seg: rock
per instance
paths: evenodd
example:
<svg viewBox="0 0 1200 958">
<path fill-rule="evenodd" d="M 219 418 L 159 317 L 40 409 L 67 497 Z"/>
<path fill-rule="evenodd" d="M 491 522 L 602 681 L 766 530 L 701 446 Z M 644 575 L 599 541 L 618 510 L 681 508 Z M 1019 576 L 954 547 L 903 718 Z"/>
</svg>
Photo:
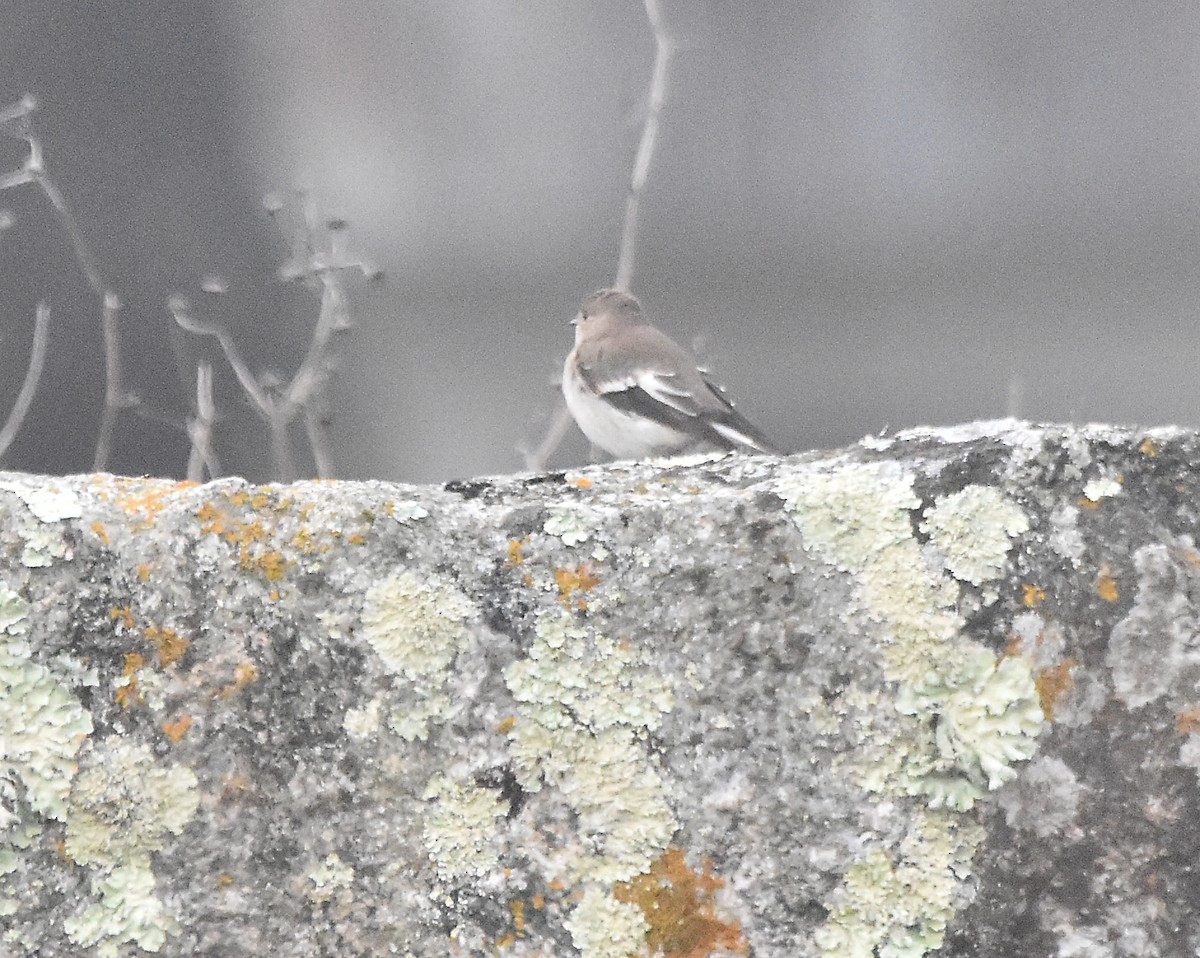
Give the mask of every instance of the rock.
<svg viewBox="0 0 1200 958">
<path fill-rule="evenodd" d="M 655 461 L 422 487 L 356 482 L 255 486 L 229 479 L 201 486 L 142 478 L 0 476 L 0 940 L 12 955 L 444 955 L 881 956 L 1195 955 L 1200 948 L 1200 551 L 1196 546 L 1200 436 L 1176 430 L 1040 427 L 1008 421 L 873 438 L 834 454 Z"/>
</svg>

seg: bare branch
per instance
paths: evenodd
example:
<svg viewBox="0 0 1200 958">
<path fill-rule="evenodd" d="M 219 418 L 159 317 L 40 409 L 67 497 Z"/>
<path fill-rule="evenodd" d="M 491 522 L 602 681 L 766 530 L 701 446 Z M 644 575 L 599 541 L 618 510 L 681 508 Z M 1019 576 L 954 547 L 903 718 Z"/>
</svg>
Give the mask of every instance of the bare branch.
<svg viewBox="0 0 1200 958">
<path fill-rule="evenodd" d="M 304 409 L 304 420 L 307 437 L 318 477 L 322 479 L 329 479 L 334 477 L 334 468 L 328 448 L 328 438 L 323 415 L 310 404 L 305 404 Z"/>
<path fill-rule="evenodd" d="M 556 407 L 555 415 L 543 439 L 536 449 L 530 450 L 525 446 L 518 449 L 524 459 L 526 470 L 540 472 L 545 470 L 549 458 L 562 443 L 572 422 L 572 418 L 564 400 L 560 398 Z"/>
<path fill-rule="evenodd" d="M 20 129 L 11 135 L 23 138 L 25 134 L 25 124 L 27 120 L 37 109 L 37 102 L 32 95 L 26 94 L 22 99 L 6 107 L 0 109 L 0 129 L 11 124 L 20 125 Z"/>
<path fill-rule="evenodd" d="M 106 292 L 104 298 L 101 318 L 105 363 L 105 392 L 104 407 L 93 462 L 93 471 L 103 471 L 108 468 L 117 419 L 121 411 L 133 406 L 136 402 L 124 386 L 120 359 L 118 322 L 121 303 L 114 293 Z"/>
<path fill-rule="evenodd" d="M 644 0 L 645 11 L 655 42 L 655 55 L 647 98 L 646 114 L 630 180 L 614 287 L 629 291 L 634 276 L 641 197 L 646 185 L 657 142 L 660 114 L 665 100 L 669 64 L 676 45 L 666 30 L 658 0 Z M 536 449 L 519 448 L 528 470 L 543 471 L 548 461 L 565 437 L 571 422 L 571 417 L 564 400 L 560 398 L 553 419 L 545 436 Z"/>
<path fill-rule="evenodd" d="M 262 416 L 270 422 L 276 411 L 276 404 L 270 395 L 264 391 L 242 356 L 229 332 L 222 326 L 201 320 L 192 314 L 190 304 L 183 296 L 171 296 L 168 301 L 168 307 L 178 325 L 186 331 L 195 335 L 216 338 L 240 385 Z"/>
<path fill-rule="evenodd" d="M 23 168 L 0 176 L 0 191 L 9 189 L 34 182 L 34 175 L 26 169 Z"/>
<path fill-rule="evenodd" d="M 43 370 L 48 338 L 50 311 L 46 303 L 39 303 L 36 311 L 34 333 L 29 362 L 23 384 L 0 434 L 0 457 L 5 454 L 20 428 L 31 405 Z"/>
<path fill-rule="evenodd" d="M 646 12 L 655 40 L 655 56 L 643 129 L 636 156 L 626 201 L 626 209 L 615 286 L 620 289 L 628 290 L 631 286 L 635 265 L 640 200 L 646 184 L 657 141 L 660 114 L 665 98 L 669 63 L 674 49 L 674 42 L 666 32 L 658 0 L 644 0 Z"/>
<path fill-rule="evenodd" d="M 196 415 L 188 421 L 187 430 L 191 445 L 187 470 L 188 480 L 202 482 L 206 470 L 209 478 L 214 478 L 220 474 L 220 465 L 212 446 L 212 431 L 215 418 L 215 404 L 213 398 L 213 372 L 210 363 L 200 363 L 197 368 Z"/>
<path fill-rule="evenodd" d="M 286 479 L 294 474 L 290 425 L 302 413 L 315 468 L 321 477 L 332 476 L 333 469 L 320 406 L 325 400 L 338 362 L 334 347 L 336 334 L 352 328 L 348 298 L 341 275 L 345 270 L 361 271 L 369 280 L 378 277 L 377 269 L 347 254 L 346 225 L 341 219 L 323 220 L 314 198 L 306 190 L 298 190 L 293 202 L 286 202 L 276 193 L 263 200 L 269 214 L 278 217 L 291 246 L 290 255 L 278 272 L 284 281 L 300 281 L 311 288 L 320 290 L 321 303 L 306 353 L 299 366 L 286 382 L 254 377 L 225 327 L 199 320 L 183 297 L 173 297 L 169 306 L 179 326 L 192 334 L 217 338 L 239 382 L 269 426 L 277 478 Z M 224 285 L 208 281 L 206 288 L 223 292 Z"/>
<path fill-rule="evenodd" d="M 118 349 L 117 321 L 121 303 L 111 286 L 104 280 L 93 254 L 64 196 L 48 173 L 40 140 L 31 130 L 31 120 L 38 107 L 33 96 L 27 95 L 15 104 L 0 110 L 0 130 L 10 126 L 17 129 L 4 131 L 24 140 L 30 151 L 21 169 L 0 177 L 0 191 L 32 183 L 38 186 L 50 204 L 71 245 L 76 261 L 88 284 L 102 303 L 101 322 L 105 356 L 105 405 L 92 466 L 98 471 L 107 468 L 116 421 L 121 411 L 133 405 L 122 381 Z"/>
</svg>

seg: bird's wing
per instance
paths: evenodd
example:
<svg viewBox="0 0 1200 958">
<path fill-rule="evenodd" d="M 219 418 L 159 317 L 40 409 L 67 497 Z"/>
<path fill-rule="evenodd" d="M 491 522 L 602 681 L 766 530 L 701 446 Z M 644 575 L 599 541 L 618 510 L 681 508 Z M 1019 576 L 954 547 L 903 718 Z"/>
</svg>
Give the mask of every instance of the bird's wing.
<svg viewBox="0 0 1200 958">
<path fill-rule="evenodd" d="M 765 436 L 736 411 L 724 393 L 697 369 L 689 356 L 671 340 L 651 326 L 638 329 L 641 349 L 615 353 L 602 343 L 580 349 L 577 368 L 584 386 L 622 412 L 661 424 L 691 437 L 696 444 L 703 443 L 719 448 L 774 452 L 774 448 Z"/>
<path fill-rule="evenodd" d="M 737 411 L 721 386 L 711 380 L 705 371 L 700 369 L 699 373 L 710 394 L 720 403 L 720 408 L 711 412 L 708 417 L 711 427 L 718 432 L 738 448 L 749 448 L 766 453 L 779 454 L 778 448 L 758 429 Z"/>
</svg>

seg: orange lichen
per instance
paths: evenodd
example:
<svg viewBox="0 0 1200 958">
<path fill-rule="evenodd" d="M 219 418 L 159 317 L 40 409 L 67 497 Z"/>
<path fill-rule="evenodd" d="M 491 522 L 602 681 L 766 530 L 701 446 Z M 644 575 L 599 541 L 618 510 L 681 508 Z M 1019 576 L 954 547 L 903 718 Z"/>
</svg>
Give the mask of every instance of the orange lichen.
<svg viewBox="0 0 1200 958">
<path fill-rule="evenodd" d="M 347 536 L 346 541 L 351 544 L 356 545 L 363 545 L 366 541 L 366 537 L 361 533 L 354 533 Z"/>
<path fill-rule="evenodd" d="M 288 560 L 278 550 L 269 550 L 258 557 L 257 563 L 264 577 L 271 582 L 277 582 L 283 579 L 289 564 Z"/>
<path fill-rule="evenodd" d="M 223 890 L 234 884 L 235 880 L 233 876 L 228 873 L 222 873 L 215 877 L 217 888 Z"/>
<path fill-rule="evenodd" d="M 670 846 L 652 865 L 649 872 L 613 887 L 613 895 L 619 901 L 636 905 L 643 913 L 648 929 L 646 943 L 650 952 L 669 958 L 705 958 L 718 949 L 726 949 L 737 954 L 748 954 L 749 948 L 737 921 L 725 922 L 716 915 L 715 894 L 726 882 L 712 874 L 712 860 L 704 859 L 701 872 L 695 872 L 687 865 L 683 850 Z"/>
<path fill-rule="evenodd" d="M 1034 608 L 1041 604 L 1046 598 L 1046 594 L 1045 590 L 1035 585 L 1027 583 L 1023 585 L 1023 601 L 1024 605 L 1030 608 Z"/>
<path fill-rule="evenodd" d="M 283 578 L 290 563 L 277 549 L 265 549 L 261 546 L 268 537 L 267 530 L 261 518 L 241 519 L 229 512 L 225 507 L 210 501 L 202 504 L 196 514 L 202 532 L 218 536 L 237 549 L 239 567 L 244 570 L 258 572 L 267 582 L 277 582 Z M 229 503 L 238 507 L 248 505 L 256 509 L 262 509 L 271 503 L 270 497 L 263 493 L 250 494 L 243 491 L 229 497 Z"/>
<path fill-rule="evenodd" d="M 1177 733 L 1184 735 L 1188 735 L 1200 732 L 1200 708 L 1196 708 L 1181 713 L 1176 717 L 1175 726 Z"/>
<path fill-rule="evenodd" d="M 106 545 L 110 543 L 110 537 L 103 522 L 96 520 L 90 527 L 92 532 Z"/>
<path fill-rule="evenodd" d="M 184 715 L 172 722 L 166 722 L 161 727 L 163 732 L 170 740 L 173 744 L 177 744 L 184 736 L 190 728 L 194 720 L 189 715 Z"/>
<path fill-rule="evenodd" d="M 1150 437 L 1146 437 L 1138 447 L 1139 452 L 1148 457 L 1153 458 L 1157 456 L 1158 452 L 1157 448 L 1154 442 Z"/>
<path fill-rule="evenodd" d="M 132 629 L 136 625 L 129 606 L 124 607 L 110 607 L 109 613 L 110 619 L 125 629 Z"/>
<path fill-rule="evenodd" d="M 1072 671 L 1078 663 L 1076 659 L 1068 658 L 1058 664 L 1039 670 L 1034 679 L 1042 710 L 1047 720 L 1053 721 L 1056 707 L 1061 698 L 1073 685 Z"/>
<path fill-rule="evenodd" d="M 581 595 L 577 598 L 573 598 L 575 593 L 586 593 L 599 584 L 601 580 L 595 573 L 591 565 L 584 562 L 573 569 L 562 568 L 554 569 L 555 581 L 560 593 L 560 602 L 565 606 L 570 606 L 573 602 L 578 609 L 583 610 L 587 608 L 587 601 Z"/>
<path fill-rule="evenodd" d="M 146 564 L 138 564 L 135 571 L 139 581 L 144 583 L 149 580 L 151 573 L 150 567 Z"/>
<path fill-rule="evenodd" d="M 115 503 L 126 513 L 139 518 L 147 524 L 153 523 L 157 516 L 168 503 L 169 498 L 182 491 L 196 487 L 198 483 L 189 481 L 179 482 L 156 481 L 137 479 L 117 480 L 119 492 Z"/>
<path fill-rule="evenodd" d="M 528 541 L 528 537 L 521 539 L 512 539 L 508 540 L 507 551 L 507 564 L 510 566 L 520 566 L 524 561 L 523 549 Z"/>
<path fill-rule="evenodd" d="M 509 901 L 509 909 L 513 920 L 515 933 L 518 938 L 525 938 L 525 901 L 520 898 L 516 898 Z"/>
<path fill-rule="evenodd" d="M 497 734 L 506 735 L 516 726 L 516 720 L 515 716 L 508 716 L 499 723 L 497 725 L 495 729 Z"/>
<path fill-rule="evenodd" d="M 234 680 L 219 691 L 220 697 L 227 698 L 239 692 L 258 679 L 258 669 L 254 664 L 248 661 L 243 661 L 237 665 L 234 671 Z"/>
<path fill-rule="evenodd" d="M 134 652 L 124 654 L 123 676 L 127 679 L 117 689 L 114 696 L 115 700 L 122 708 L 127 709 L 134 705 L 143 703 L 145 699 L 138 686 L 137 674 L 145 665 L 144 657 L 139 653 Z"/>
<path fill-rule="evenodd" d="M 1111 603 L 1116 602 L 1120 595 L 1117 580 L 1112 576 L 1110 568 L 1105 564 L 1096 580 L 1095 587 L 1097 593 L 1103 601 Z"/>
<path fill-rule="evenodd" d="M 536 910 L 542 910 L 545 906 L 545 896 L 539 893 L 532 896 L 531 901 L 532 907 Z"/>
<path fill-rule="evenodd" d="M 184 655 L 190 643 L 189 639 L 178 635 L 174 629 L 170 627 L 148 626 L 145 631 L 146 639 L 154 645 L 158 654 L 158 663 L 160 667 L 165 667 L 176 661 Z"/>
<path fill-rule="evenodd" d="M 580 477 L 571 481 L 570 484 L 577 488 L 585 490 L 591 488 L 593 484 L 591 480 L 585 477 Z"/>
</svg>

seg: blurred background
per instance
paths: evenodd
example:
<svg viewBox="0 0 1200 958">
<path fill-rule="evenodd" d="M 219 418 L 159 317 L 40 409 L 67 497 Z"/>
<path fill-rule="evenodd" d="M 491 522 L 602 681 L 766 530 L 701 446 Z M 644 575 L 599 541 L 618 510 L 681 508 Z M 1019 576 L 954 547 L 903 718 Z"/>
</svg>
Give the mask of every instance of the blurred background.
<svg viewBox="0 0 1200 958">
<path fill-rule="evenodd" d="M 185 474 L 196 362 L 213 362 L 218 417 L 212 437 L 224 471 L 272 479 L 268 432 L 212 341 L 179 330 L 166 305 L 172 293 L 190 297 L 196 315 L 227 327 L 256 373 L 285 382 L 303 359 L 320 306 L 319 293 L 278 277 L 290 240 L 261 197 L 304 185 L 327 213 L 347 220 L 349 246 L 385 270 L 382 284 L 346 277 L 356 327 L 339 338 L 340 366 L 327 409 L 332 456 L 339 476 L 432 481 L 523 469 L 520 445 L 537 445 L 558 405 L 554 382 L 572 341 L 568 321 L 584 294 L 613 281 L 628 182 L 645 112 L 654 45 L 641 0 L 341 0 L 127 0 L 115 3 L 0 3 L 0 107 L 31 92 L 41 104 L 34 120 L 50 173 L 70 204 L 105 282 L 121 297 L 121 360 L 147 414 L 120 417 L 109 466 L 120 473 Z M 1200 361 L 1200 6 L 1192 2 L 919 2 L 662 0 L 667 28 L 676 41 L 654 163 L 642 205 L 635 289 L 653 319 L 681 342 L 695 345 L 746 414 L 787 449 L 839 446 L 874 431 L 1012 415 L 1033 419 L 1200 425 L 1196 371 Z M 4 467 L 63 473 L 91 468 L 105 389 L 98 303 L 44 194 L 31 184 L 0 193 L 14 224 L 0 233 L 0 418 L 21 389 L 39 299 L 53 309 L 45 372 L 23 429 L 2 460 Z M 20 139 L 0 138 L 0 174 L 20 168 L 28 149 Z M 549 465 L 584 463 L 588 446 L 574 430 Z M 297 427 L 297 472 L 313 474 Z"/>
</svg>

